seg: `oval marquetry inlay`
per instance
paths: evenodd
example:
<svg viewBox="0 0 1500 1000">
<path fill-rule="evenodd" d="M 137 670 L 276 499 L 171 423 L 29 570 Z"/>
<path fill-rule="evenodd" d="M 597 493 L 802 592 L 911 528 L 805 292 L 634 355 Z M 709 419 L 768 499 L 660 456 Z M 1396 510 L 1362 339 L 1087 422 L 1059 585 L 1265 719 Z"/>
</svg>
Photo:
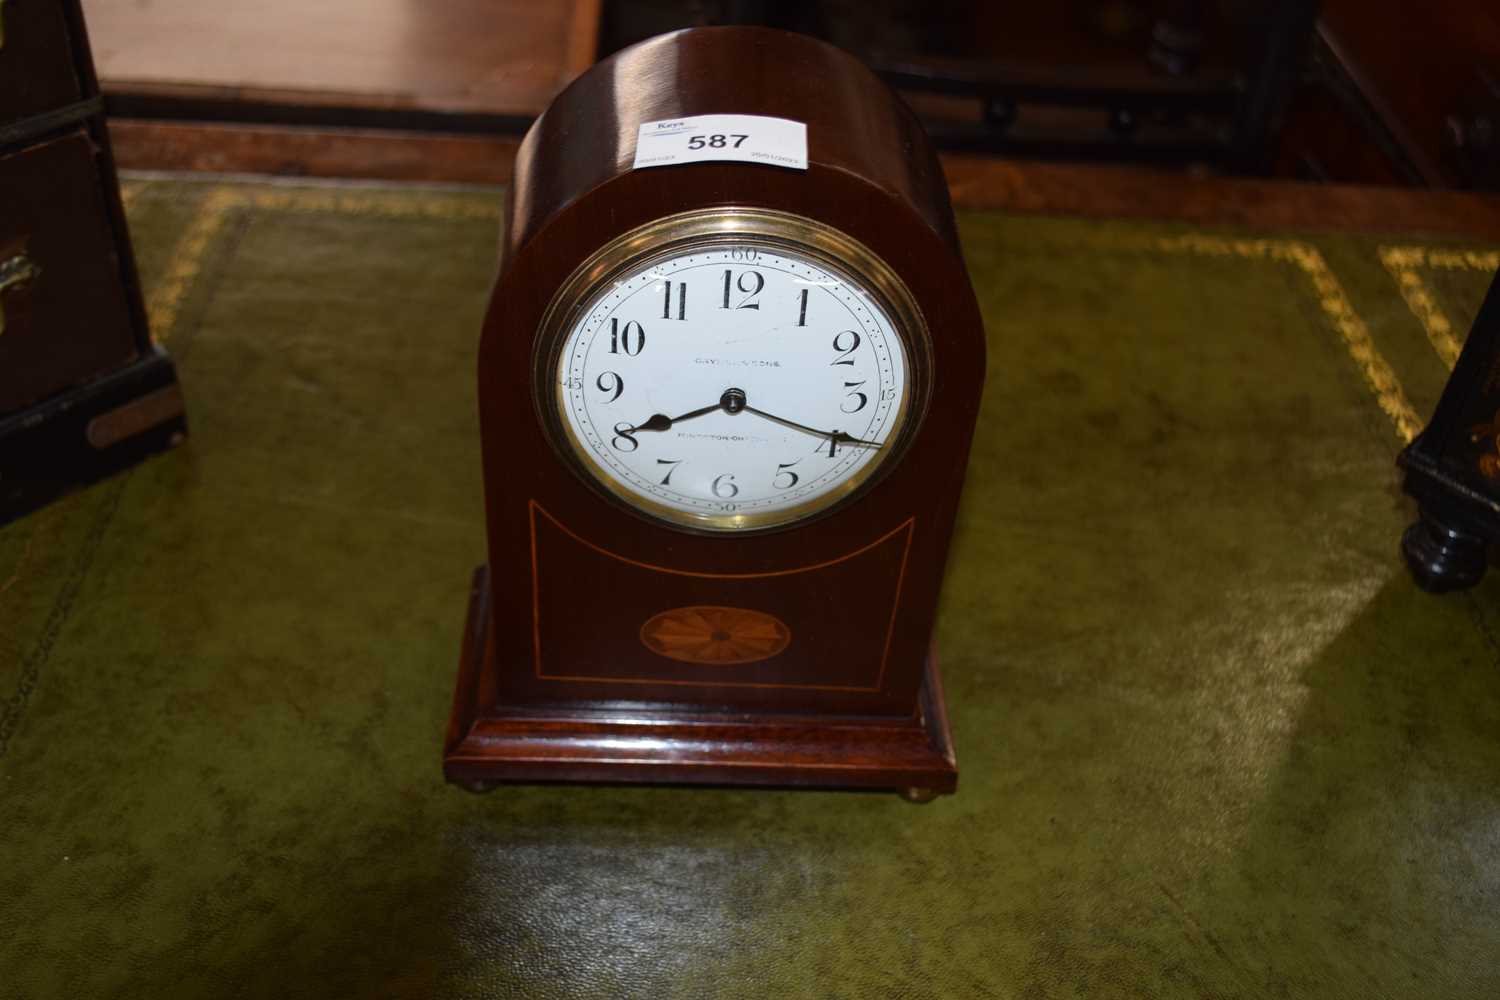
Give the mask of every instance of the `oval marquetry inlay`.
<svg viewBox="0 0 1500 1000">
<path fill-rule="evenodd" d="M 733 665 L 751 663 L 774 656 L 786 648 L 791 638 L 790 629 L 776 617 L 753 610 L 716 606 L 694 606 L 672 609 L 655 615 L 641 627 L 640 638 L 647 648 L 662 656 L 689 663 L 708 665 Z"/>
</svg>

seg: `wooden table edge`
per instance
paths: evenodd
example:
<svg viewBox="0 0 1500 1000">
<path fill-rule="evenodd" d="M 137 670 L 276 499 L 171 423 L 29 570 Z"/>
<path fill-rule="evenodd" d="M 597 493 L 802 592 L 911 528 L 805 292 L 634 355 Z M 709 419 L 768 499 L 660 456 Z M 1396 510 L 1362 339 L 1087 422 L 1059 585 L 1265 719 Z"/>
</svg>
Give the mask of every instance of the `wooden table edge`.
<svg viewBox="0 0 1500 1000">
<path fill-rule="evenodd" d="M 1042 163 L 951 155 L 942 158 L 955 206 L 970 210 L 994 209 L 1021 213 L 1074 215 L 1101 218 L 1171 221 L 1205 225 L 1239 226 L 1270 230 L 1326 230 L 1375 234 L 1428 233 L 1500 242 L 1500 195 L 1199 175 L 1137 167 Z"/>
<path fill-rule="evenodd" d="M 1273 230 L 1327 230 L 1377 234 L 1426 234 L 1500 242 L 1500 196 L 1450 191 L 1432 191 L 1194 175 L 1143 168 L 1011 161 L 967 155 L 944 155 L 943 160 L 955 207 L 961 210 L 998 210 L 1018 213 L 1182 222 Z M 124 169 L 376 180 L 508 184 L 520 136 L 117 119 L 108 123 L 118 163 Z"/>
</svg>

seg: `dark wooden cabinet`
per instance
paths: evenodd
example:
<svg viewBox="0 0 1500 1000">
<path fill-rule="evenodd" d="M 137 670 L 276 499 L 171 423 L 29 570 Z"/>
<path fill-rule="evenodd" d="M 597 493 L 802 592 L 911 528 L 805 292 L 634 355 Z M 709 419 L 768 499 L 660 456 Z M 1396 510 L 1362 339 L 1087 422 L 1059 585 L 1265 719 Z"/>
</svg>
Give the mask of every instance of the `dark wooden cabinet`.
<svg viewBox="0 0 1500 1000">
<path fill-rule="evenodd" d="M 65 5 L 54 0 L 4 0 L 0 5 L 0 123 L 13 124 L 23 119 L 64 108 L 85 98 L 85 87 L 73 51 Z"/>
<path fill-rule="evenodd" d="M 1489 0 L 1322 0 L 1317 41 L 1280 145 L 1276 172 L 1344 183 L 1400 184 L 1436 188 L 1500 189 L 1500 6 Z"/>
<path fill-rule="evenodd" d="M 186 429 L 173 363 L 151 339 L 129 240 L 78 0 L 0 0 L 0 523 L 36 506 L 72 486 L 96 478 L 181 440 Z"/>
<path fill-rule="evenodd" d="M 0 336 L 0 413 L 19 410 L 82 382 L 132 363 L 141 353 L 129 319 L 128 293 L 117 264 L 114 240 L 93 147 L 86 130 L 77 130 L 0 158 L 0 218 L 6 231 L 0 257 L 23 260 L 16 266 L 32 273 L 5 295 L 5 331 Z"/>
</svg>

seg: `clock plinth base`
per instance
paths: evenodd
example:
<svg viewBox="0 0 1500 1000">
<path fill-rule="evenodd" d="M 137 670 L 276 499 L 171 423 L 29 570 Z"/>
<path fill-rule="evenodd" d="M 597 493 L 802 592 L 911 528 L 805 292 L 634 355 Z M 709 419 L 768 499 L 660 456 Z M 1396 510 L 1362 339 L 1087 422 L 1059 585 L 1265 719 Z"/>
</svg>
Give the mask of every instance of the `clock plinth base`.
<svg viewBox="0 0 1500 1000">
<path fill-rule="evenodd" d="M 918 712 L 914 718 L 879 720 L 834 716 L 813 717 L 744 712 L 721 714 L 675 711 L 534 709 L 481 704 L 480 690 L 494 690 L 495 661 L 487 568 L 481 567 L 475 574 L 443 764 L 446 780 L 475 791 L 510 782 L 592 782 L 667 783 L 897 790 L 916 801 L 956 790 L 957 775 L 936 661 L 929 655 Z"/>
</svg>

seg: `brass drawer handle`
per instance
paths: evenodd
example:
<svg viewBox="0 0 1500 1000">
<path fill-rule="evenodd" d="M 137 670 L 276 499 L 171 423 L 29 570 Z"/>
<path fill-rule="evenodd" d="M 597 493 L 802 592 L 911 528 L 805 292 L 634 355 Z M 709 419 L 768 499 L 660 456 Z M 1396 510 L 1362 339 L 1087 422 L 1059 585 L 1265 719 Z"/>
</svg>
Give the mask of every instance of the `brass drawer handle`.
<svg viewBox="0 0 1500 1000">
<path fill-rule="evenodd" d="M 14 288 L 20 288 L 40 276 L 41 269 L 34 264 L 29 257 L 22 252 L 0 262 L 0 335 L 5 332 L 4 295 Z M 5 0 L 0 0 L 1 5 Z"/>
</svg>

